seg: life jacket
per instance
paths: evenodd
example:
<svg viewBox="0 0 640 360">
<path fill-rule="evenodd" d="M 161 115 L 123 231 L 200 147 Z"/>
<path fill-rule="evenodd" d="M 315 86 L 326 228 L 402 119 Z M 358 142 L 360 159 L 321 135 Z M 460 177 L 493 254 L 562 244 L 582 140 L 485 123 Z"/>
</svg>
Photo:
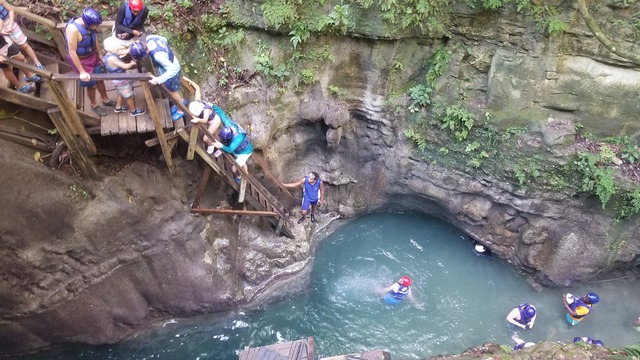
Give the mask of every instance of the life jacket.
<svg viewBox="0 0 640 360">
<path fill-rule="evenodd" d="M 125 3 L 125 15 L 123 21 L 123 25 L 126 27 L 134 29 L 142 26 L 142 18 L 144 10 L 144 6 L 143 4 L 143 9 L 134 17 L 130 7 L 129 5 L 129 1 L 127 0 Z"/>
<path fill-rule="evenodd" d="M 246 131 L 239 125 L 231 120 L 221 108 L 216 105 L 212 105 L 212 109 L 221 119 L 224 125 L 228 126 L 232 129 L 233 135 L 232 139 L 228 141 L 227 146 L 236 139 L 237 136 L 244 136 L 244 139 L 240 145 L 234 150 L 234 154 L 240 154 L 244 152 L 247 153 L 253 149 L 251 143 L 248 138 Z M 222 139 L 221 139 L 224 144 L 226 142 Z"/>
<path fill-rule="evenodd" d="M 402 300 L 406 298 L 408 296 L 409 292 L 409 287 L 403 285 L 398 283 L 400 288 L 396 291 L 392 290 L 390 292 L 394 299 L 398 300 Z"/>
<path fill-rule="evenodd" d="M 96 31 L 87 28 L 74 21 L 76 19 L 74 18 L 69 21 L 65 27 L 65 38 L 68 44 L 70 39 L 66 39 L 66 29 L 69 25 L 73 24 L 79 31 L 82 37 L 81 40 L 77 43 L 77 47 L 76 51 L 78 56 L 81 58 L 85 58 L 93 54 L 96 50 Z M 67 51 L 69 46 L 67 44 Z"/>
<path fill-rule="evenodd" d="M 0 6 L 0 19 L 4 20 L 8 19 L 9 15 L 9 10 L 3 6 L 1 4 Z"/>
<path fill-rule="evenodd" d="M 198 101 L 204 105 L 203 113 L 205 108 L 206 109 L 212 110 L 207 120 L 211 121 L 212 120 L 213 120 L 216 114 L 216 113 L 213 108 L 214 106 L 215 105 L 211 103 L 204 100 L 196 100 Z"/>
<path fill-rule="evenodd" d="M 106 70 L 110 73 L 124 73 L 126 70 L 116 66 L 112 68 L 109 64 L 108 59 L 111 57 L 119 58 L 118 56 L 112 53 L 111 53 L 109 54 L 108 54 L 103 57 L 103 61 L 105 65 Z"/>
<path fill-rule="evenodd" d="M 569 314 L 572 319 L 576 320 L 580 320 L 590 313 L 592 306 L 591 304 L 586 303 L 582 297 L 578 299 L 577 299 L 571 304 L 569 305 L 571 309 L 575 312 L 577 308 L 581 306 L 586 308 L 589 310 L 586 314 L 582 315 L 575 315 Z"/>
<path fill-rule="evenodd" d="M 172 63 L 174 60 L 174 54 L 166 42 L 160 37 L 156 35 L 149 35 L 146 39 L 147 44 L 150 42 L 154 42 L 157 46 L 152 50 L 149 53 L 151 57 L 155 62 L 154 58 L 156 53 L 160 52 L 164 52 L 168 54 L 168 58 Z"/>
<path fill-rule="evenodd" d="M 519 311 L 520 316 L 520 320 L 515 320 L 519 323 L 523 325 L 527 325 L 528 323 L 529 317 L 528 319 L 525 315 L 525 309 L 531 304 L 525 303 L 518 306 L 517 307 Z"/>
<path fill-rule="evenodd" d="M 321 180 L 316 178 L 316 182 L 313 184 L 309 183 L 308 175 L 307 177 L 306 175 L 305 180 L 303 186 L 303 194 L 310 200 L 308 201 L 314 202 L 318 200 L 320 187 L 321 185 Z"/>
</svg>

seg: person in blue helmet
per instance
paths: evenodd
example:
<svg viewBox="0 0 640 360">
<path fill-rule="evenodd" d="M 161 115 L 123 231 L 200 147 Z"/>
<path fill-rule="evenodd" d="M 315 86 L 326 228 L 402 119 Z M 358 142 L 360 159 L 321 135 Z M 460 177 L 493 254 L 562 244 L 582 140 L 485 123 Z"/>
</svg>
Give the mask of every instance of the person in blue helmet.
<svg viewBox="0 0 640 360">
<path fill-rule="evenodd" d="M 601 340 L 593 339 L 589 337 L 575 337 L 573 341 L 575 343 L 584 342 L 584 343 L 596 346 L 604 347 L 604 345 L 602 341 Z"/>
<path fill-rule="evenodd" d="M 96 94 L 96 88 L 101 96 L 103 106 L 115 107 L 115 101 L 109 99 L 104 82 L 105 81 L 91 81 L 91 73 L 99 74 L 105 72 L 102 62 L 100 43 L 97 39 L 96 30 L 103 20 L 99 12 L 93 8 L 85 8 L 80 17 L 73 18 L 65 25 L 65 38 L 67 45 L 68 54 L 67 59 L 74 71 L 79 74 L 80 80 L 80 87 L 86 87 L 92 110 L 100 116 L 107 116 L 108 113 L 97 103 Z"/>
<path fill-rule="evenodd" d="M 571 325 L 575 325 L 582 321 L 585 316 L 591 313 L 593 305 L 599 302 L 599 296 L 595 293 L 590 292 L 583 297 L 577 297 L 569 293 L 563 295 L 563 302 L 567 312 L 566 318 L 568 323 Z"/>
<path fill-rule="evenodd" d="M 244 129 L 238 124 L 231 120 L 223 110 L 218 105 L 211 105 L 212 112 L 215 112 L 224 126 L 220 130 L 218 134 L 220 141 L 213 141 L 213 147 L 221 150 L 234 156 L 236 162 L 245 172 L 249 172 L 246 164 L 253 151 L 253 147 L 248 135 Z M 235 181 L 239 183 L 241 180 L 241 176 L 237 174 L 237 170 L 235 166 L 231 169 L 235 175 Z"/>
<path fill-rule="evenodd" d="M 164 37 L 157 35 L 148 35 L 144 42 L 138 41 L 131 44 L 129 54 L 134 60 L 139 62 L 149 55 L 154 65 L 158 71 L 158 76 L 153 76 L 149 83 L 153 85 L 163 84 L 169 92 L 185 105 L 187 105 L 187 101 L 182 96 L 180 91 L 181 87 L 181 67 L 179 61 L 168 44 L 168 40 Z M 185 114 L 174 103 L 171 107 L 172 120 L 176 121 L 180 120 Z"/>
<path fill-rule="evenodd" d="M 301 208 L 302 215 L 297 224 L 301 224 L 305 221 L 309 208 L 311 208 L 311 214 L 310 216 L 312 224 L 317 222 L 316 215 L 316 209 L 324 204 L 324 185 L 317 172 L 310 172 L 308 175 L 295 182 L 289 183 L 284 183 L 283 186 L 290 188 L 298 187 L 302 185 L 303 189 L 303 198 Z"/>
<path fill-rule="evenodd" d="M 527 330 L 532 328 L 535 322 L 536 316 L 537 316 L 535 307 L 532 304 L 524 303 L 517 306 L 508 313 L 506 320 L 510 323 L 523 329 Z"/>
<path fill-rule="evenodd" d="M 401 303 L 405 299 L 409 299 L 415 307 L 419 307 L 415 299 L 412 294 L 411 288 L 412 280 L 407 276 L 402 276 L 397 282 L 384 289 L 385 294 L 384 299 L 387 304 L 394 305 Z"/>
</svg>

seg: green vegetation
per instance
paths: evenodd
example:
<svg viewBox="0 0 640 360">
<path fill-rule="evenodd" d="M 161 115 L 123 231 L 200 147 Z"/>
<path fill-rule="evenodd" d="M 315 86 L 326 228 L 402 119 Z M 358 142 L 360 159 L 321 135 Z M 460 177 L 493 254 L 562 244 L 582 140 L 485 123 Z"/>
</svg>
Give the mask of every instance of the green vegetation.
<svg viewBox="0 0 640 360">
<path fill-rule="evenodd" d="M 442 119 L 441 129 L 448 129 L 454 136 L 457 141 L 461 141 L 467 138 L 468 135 L 474 124 L 474 119 L 463 104 L 459 103 L 459 104 L 449 106 L 446 110 L 446 114 Z"/>
</svg>

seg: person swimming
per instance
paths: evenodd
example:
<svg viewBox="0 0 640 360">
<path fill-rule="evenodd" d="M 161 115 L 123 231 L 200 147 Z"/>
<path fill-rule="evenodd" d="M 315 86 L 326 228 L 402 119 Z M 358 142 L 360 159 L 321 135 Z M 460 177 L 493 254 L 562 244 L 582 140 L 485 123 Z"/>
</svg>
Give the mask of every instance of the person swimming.
<svg viewBox="0 0 640 360">
<path fill-rule="evenodd" d="M 470 236 L 468 236 L 472 243 L 474 255 L 475 254 L 478 256 L 484 257 L 490 259 L 492 259 L 492 251 Z"/>
<path fill-rule="evenodd" d="M 394 305 L 398 304 L 407 297 L 417 308 L 418 306 L 413 296 L 410 288 L 412 283 L 411 279 L 407 276 L 402 276 L 397 282 L 384 289 L 385 294 L 384 299 L 387 304 Z"/>
</svg>

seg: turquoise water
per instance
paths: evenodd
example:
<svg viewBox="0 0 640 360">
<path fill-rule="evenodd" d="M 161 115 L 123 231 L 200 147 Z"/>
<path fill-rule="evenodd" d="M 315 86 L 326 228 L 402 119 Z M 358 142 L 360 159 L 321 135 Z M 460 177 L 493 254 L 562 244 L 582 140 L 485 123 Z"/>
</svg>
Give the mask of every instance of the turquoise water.
<svg viewBox="0 0 640 360">
<path fill-rule="evenodd" d="M 547 289 L 537 292 L 505 262 L 496 258 L 490 260 L 473 255 L 469 241 L 460 230 L 433 217 L 415 214 L 370 214 L 345 224 L 323 242 L 317 252 L 310 285 L 306 292 L 251 313 L 239 311 L 227 314 L 168 320 L 153 329 L 115 345 L 95 347 L 75 346 L 47 352 L 31 359 L 237 359 L 237 353 L 246 346 L 258 346 L 314 336 L 317 356 L 328 356 L 378 348 L 390 350 L 394 359 L 415 359 L 442 353 L 457 353 L 469 347 L 490 341 L 511 345 L 510 337 L 515 329 L 504 320 L 506 314 L 516 305 L 528 301 L 537 307 L 538 317 L 533 330 L 519 332 L 526 341 L 553 340 L 570 341 L 578 335 L 601 339 L 607 346 L 618 347 L 640 342 L 640 333 L 633 330 L 631 321 L 640 314 L 640 288 L 638 279 L 601 282 L 568 289 Z M 584 321 L 572 328 L 566 323 L 561 294 L 567 290 L 576 295 L 592 291 L 599 293 L 601 301 Z M 404 275 L 413 278 L 413 293 L 423 309 L 412 307 L 408 302 L 397 306 L 387 306 L 377 292 Z"/>
</svg>

